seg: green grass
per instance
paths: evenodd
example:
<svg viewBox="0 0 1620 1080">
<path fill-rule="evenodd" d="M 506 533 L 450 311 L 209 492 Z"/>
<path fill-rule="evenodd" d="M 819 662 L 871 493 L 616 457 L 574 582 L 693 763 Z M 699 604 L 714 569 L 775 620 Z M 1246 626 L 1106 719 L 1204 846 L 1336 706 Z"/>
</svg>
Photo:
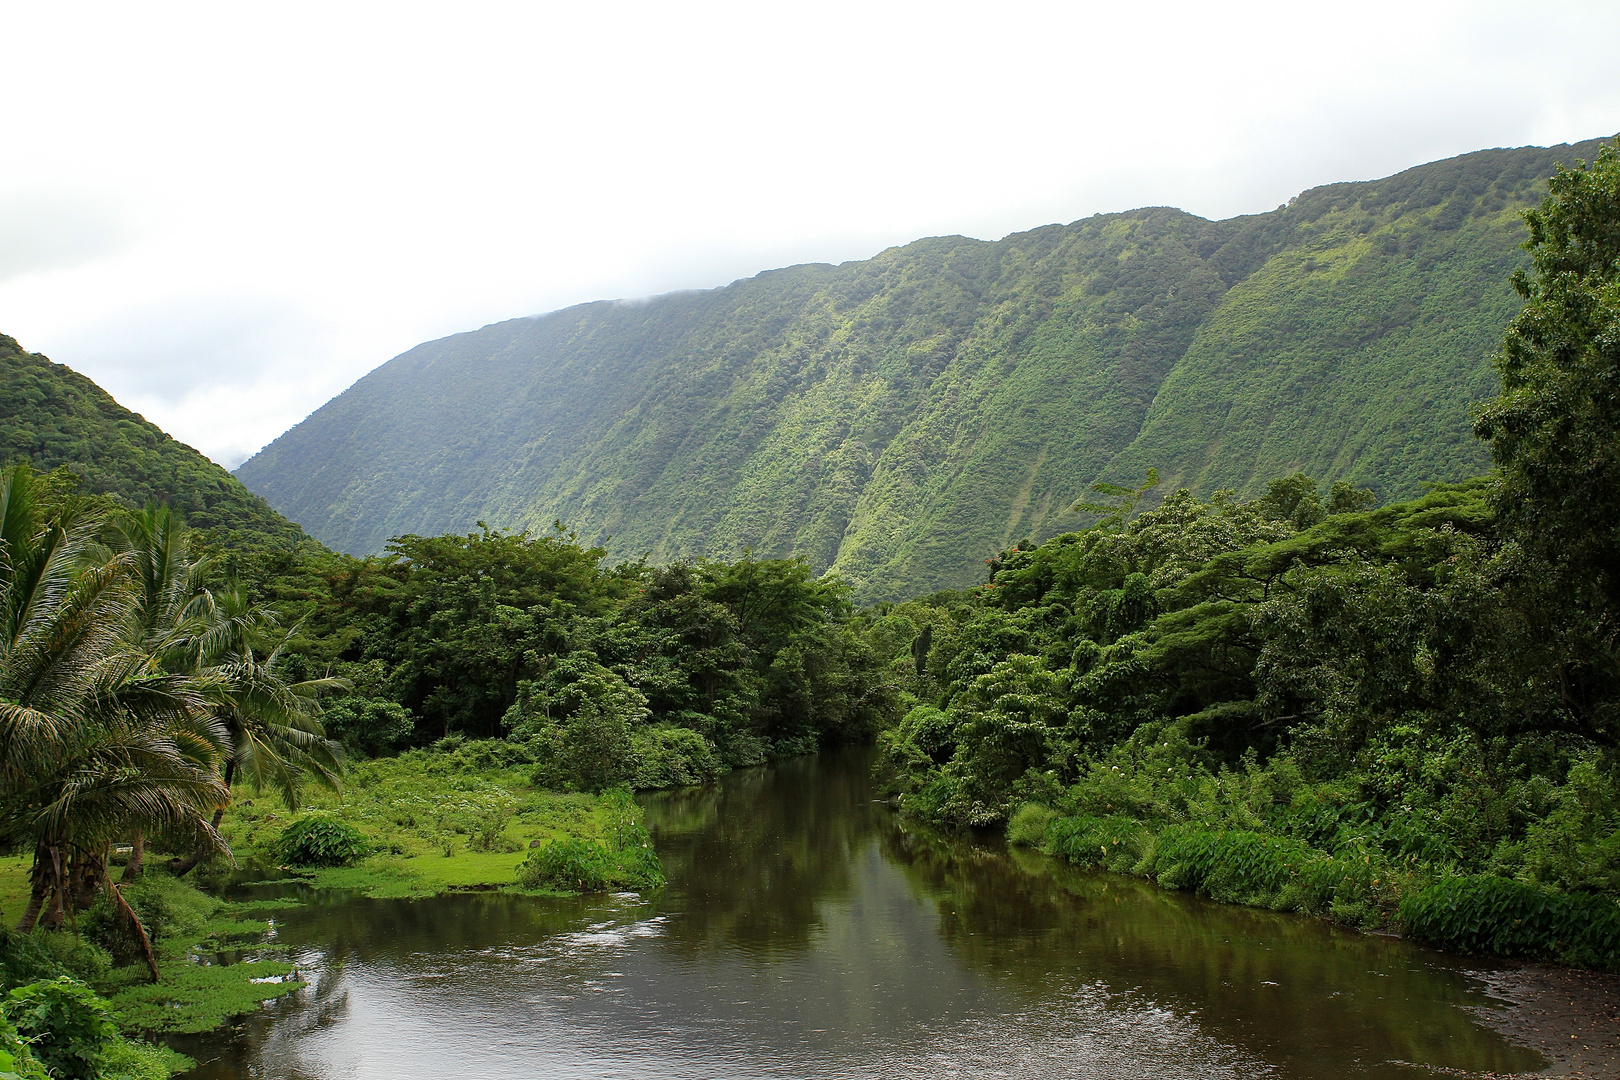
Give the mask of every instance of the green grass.
<svg viewBox="0 0 1620 1080">
<path fill-rule="evenodd" d="M 21 916 L 28 903 L 30 892 L 29 872 L 32 860 L 23 856 L 0 857 L 0 925 L 13 926 Z"/>
<path fill-rule="evenodd" d="M 514 886 L 518 867 L 533 843 L 573 838 L 603 839 L 610 817 L 595 795 L 555 793 L 533 786 L 523 769 L 472 765 L 459 755 L 418 751 L 392 758 L 356 763 L 350 769 L 342 796 L 312 791 L 300 812 L 323 812 L 337 815 L 360 830 L 376 852 L 352 866 L 300 871 L 317 887 L 350 890 L 367 896 L 423 896 L 454 889 Z M 275 840 L 294 817 L 277 800 L 240 790 L 221 827 L 237 856 L 276 863 Z"/>
<path fill-rule="evenodd" d="M 109 999 L 120 1023 L 128 1031 L 150 1034 L 212 1031 L 236 1016 L 257 1010 L 262 1002 L 290 993 L 304 985 L 280 948 L 262 942 L 269 922 L 254 916 L 266 914 L 266 904 L 231 904 L 154 868 L 145 881 L 124 888 L 125 896 L 142 913 L 161 912 L 154 923 L 160 982 L 152 984 L 143 963 L 116 968 L 95 987 Z M 239 962 L 225 963 L 221 958 L 239 949 L 246 953 Z"/>
</svg>

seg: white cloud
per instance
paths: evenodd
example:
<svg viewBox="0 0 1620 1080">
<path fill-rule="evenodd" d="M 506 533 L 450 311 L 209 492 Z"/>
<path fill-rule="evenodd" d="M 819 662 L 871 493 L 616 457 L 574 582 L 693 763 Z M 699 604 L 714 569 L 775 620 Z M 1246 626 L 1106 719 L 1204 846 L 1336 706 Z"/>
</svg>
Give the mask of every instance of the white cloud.
<svg viewBox="0 0 1620 1080">
<path fill-rule="evenodd" d="M 0 329 L 76 368 L 215 458 L 232 464 L 378 363 L 424 339 L 586 300 L 718 284 L 782 263 L 862 258 L 889 244 L 943 232 L 986 237 L 1104 211 L 1168 202 L 1211 217 L 1266 210 L 1313 184 L 1372 177 L 1479 147 L 1579 139 L 1620 130 L 1620 73 L 1608 53 L 1620 34 L 1620 10 L 1609 4 L 1367 3 L 1350 8 L 1300 4 L 832 4 L 275 5 L 39 6 L 6 14 L 8 84 L 0 108 L 10 167 L 0 182 Z"/>
</svg>

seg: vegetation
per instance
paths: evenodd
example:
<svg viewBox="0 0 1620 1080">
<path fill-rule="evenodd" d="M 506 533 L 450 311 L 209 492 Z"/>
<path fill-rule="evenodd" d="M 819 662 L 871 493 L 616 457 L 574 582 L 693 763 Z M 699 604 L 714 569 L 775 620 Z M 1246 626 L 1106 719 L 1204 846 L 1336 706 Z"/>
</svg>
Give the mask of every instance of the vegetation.
<svg viewBox="0 0 1620 1080">
<path fill-rule="evenodd" d="M 1486 451 L 1470 437 L 1468 407 L 1498 389 L 1487 358 L 1518 306 L 1507 276 L 1524 262 L 1522 209 L 1538 199 L 1555 162 L 1593 156 L 1597 145 L 1483 151 L 1373 181 L 1317 187 L 1273 212 L 1214 223 L 1164 207 L 1100 216 L 984 242 L 958 236 L 921 240 L 862 262 L 781 269 L 711 291 L 577 307 L 424 344 L 380 367 L 238 469 L 241 480 L 337 549 L 376 553 L 396 533 L 466 532 L 479 520 L 537 531 L 559 518 L 620 559 L 803 555 L 814 572 L 837 571 L 861 604 L 974 584 L 984 556 L 1027 538 L 1041 540 L 1086 524 L 1065 510 L 1090 481 L 1127 482 L 1156 465 L 1171 490 L 1259 496 L 1269 480 L 1296 470 L 1373 489 L 1384 502 L 1416 497 L 1430 480 L 1460 481 L 1486 468 Z"/>
<path fill-rule="evenodd" d="M 1615 404 L 1608 389 L 1620 367 L 1620 307 L 1609 302 L 1620 274 L 1620 156 L 1606 148 L 1591 166 L 1559 172 L 1540 208 L 1528 214 L 1535 279 L 1515 279 L 1527 301 L 1500 353 L 1504 392 L 1478 415 L 1501 472 L 1374 510 L 1370 492 L 1292 474 L 1246 502 L 1228 489 L 1201 500 L 1184 488 L 1132 517 L 1159 477 L 1133 488 L 1099 483 L 1095 527 L 1000 553 L 982 589 L 881 608 L 871 631 L 915 705 L 880 741 L 887 784 L 912 814 L 952 825 L 1008 825 L 1010 838 L 1077 863 L 1141 875 L 1228 901 L 1324 915 L 1356 925 L 1402 924 L 1408 933 L 1446 947 L 1550 958 L 1620 970 L 1620 726 L 1620 665 L 1614 643 L 1620 608 L 1612 587 Z"/>
<path fill-rule="evenodd" d="M 279 515 L 222 468 L 123 407 L 91 380 L 38 354 L 27 353 L 11 338 L 0 334 L 0 465 L 24 460 L 43 473 L 63 467 L 79 479 L 81 493 L 131 510 L 153 502 L 171 506 L 214 543 L 267 542 L 287 546 L 310 542 L 299 527 Z"/>
<path fill-rule="evenodd" d="M 1324 486 L 1299 471 L 1248 491 L 1105 480 L 1069 509 L 1096 523 L 1037 543 L 1010 536 L 1057 520 L 1048 488 L 1024 487 L 983 586 L 855 610 L 851 587 L 803 557 L 623 561 L 563 530 L 395 536 L 380 554 L 358 559 L 244 524 L 193 535 L 173 508 L 80 494 L 76 476 L 18 463 L 0 473 L 0 842 L 29 866 L 17 933 L 0 934 L 0 1070 L 25 1075 L 161 1075 L 180 1063 L 128 1035 L 204 1030 L 300 983 L 251 910 L 183 882 L 196 867 L 253 859 L 322 885 L 393 897 L 488 885 L 563 892 L 659 888 L 665 876 L 630 791 L 707 782 L 724 771 L 876 737 L 887 787 L 909 814 L 946 826 L 1005 826 L 1013 843 L 1219 899 L 1404 931 L 1441 946 L 1620 969 L 1620 593 L 1613 386 L 1620 360 L 1620 155 L 1606 148 L 1592 165 L 1559 171 L 1528 220 L 1531 275 L 1512 278 L 1523 304 L 1497 360 L 1503 392 L 1474 417 L 1499 470 L 1378 507 L 1377 493 L 1341 477 Z M 1431 232 L 1494 228 L 1527 183 L 1510 153 L 1388 182 L 1315 192 L 1278 216 L 1218 226 L 1158 210 L 1041 233 L 954 261 L 955 241 L 931 244 L 927 275 L 889 253 L 897 282 L 851 278 L 872 291 L 823 311 L 853 323 L 820 339 L 857 373 L 923 361 L 852 348 L 900 328 L 920 342 L 947 285 L 1000 312 L 994 334 L 963 315 L 916 402 L 999 355 L 1069 357 L 1085 335 L 1099 379 L 1048 395 L 1065 408 L 1169 395 L 1174 380 L 1124 363 L 1172 348 L 1190 364 L 1214 348 L 1210 322 L 1269 310 L 1255 291 L 1310 238 L 1319 261 L 1399 253 L 1417 213 Z M 1041 311 L 1064 313 L 1075 339 L 1018 312 L 1067 258 L 1088 269 Z M 1002 402 L 1034 369 L 1021 360 L 984 402 Z M 892 412 L 891 447 L 929 426 Z M 1127 460 L 1094 440 L 1092 477 Z M 838 547 L 823 561 L 889 572 Z M 841 279 L 812 267 L 773 284 Z M 1083 438 L 1094 439 L 1102 413 L 1080 413 Z M 1171 485 L 1191 467 L 1166 450 Z M 910 521 L 886 502 L 877 518 Z"/>
</svg>

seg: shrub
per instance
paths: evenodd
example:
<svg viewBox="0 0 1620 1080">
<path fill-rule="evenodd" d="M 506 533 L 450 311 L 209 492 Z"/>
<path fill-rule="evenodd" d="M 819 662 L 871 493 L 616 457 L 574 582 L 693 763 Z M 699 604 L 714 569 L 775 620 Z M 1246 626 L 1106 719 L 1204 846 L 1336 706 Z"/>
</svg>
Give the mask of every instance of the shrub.
<svg viewBox="0 0 1620 1080">
<path fill-rule="evenodd" d="M 54 953 L 43 941 L 44 935 L 33 936 L 20 934 L 6 929 L 0 929 L 0 991 L 8 991 L 13 987 L 59 976 L 67 972 Z"/>
<path fill-rule="evenodd" d="M 278 855 L 291 866 L 328 867 L 348 865 L 368 853 L 370 845 L 357 828 L 338 818 L 327 814 L 309 814 L 290 823 L 281 833 L 276 846 Z"/>
<path fill-rule="evenodd" d="M 633 733 L 632 742 L 635 761 L 634 786 L 638 788 L 663 788 L 701 784 L 712 781 L 724 771 L 724 766 L 711 743 L 698 732 L 687 728 L 659 725 L 640 728 Z"/>
<path fill-rule="evenodd" d="M 640 810 L 627 789 L 609 789 L 601 798 L 609 817 L 603 842 L 579 839 L 558 840 L 530 852 L 518 869 L 518 883 L 527 888 L 546 888 L 574 892 L 596 892 L 611 888 L 650 889 L 662 886 L 666 879 L 646 828 L 639 821 Z"/>
<path fill-rule="evenodd" d="M 1040 847 L 1045 841 L 1048 828 L 1057 815 L 1051 808 L 1039 803 L 1029 802 L 1022 805 L 1010 818 L 1007 831 L 1007 838 L 1010 844 L 1033 847 Z"/>
<path fill-rule="evenodd" d="M 123 898 L 137 914 L 152 943 L 156 945 L 171 937 L 184 937 L 200 930 L 221 905 L 218 899 L 164 872 L 151 869 L 143 880 L 122 887 Z M 109 897 L 103 896 L 82 916 L 79 926 L 89 940 L 108 951 L 119 965 L 138 962 L 144 953 L 126 918 Z M 69 973 L 79 974 L 69 963 Z M 78 975 L 83 981 L 94 981 L 83 975 Z"/>
<path fill-rule="evenodd" d="M 408 709 L 389 699 L 352 696 L 332 701 L 324 707 L 321 719 L 326 736 L 340 742 L 352 754 L 375 757 L 389 753 L 407 744 L 414 732 L 414 721 Z"/>
<path fill-rule="evenodd" d="M 112 1041 L 103 1050 L 101 1062 L 100 1080 L 167 1080 L 172 1073 L 182 1068 L 189 1068 L 188 1059 L 167 1048 L 120 1038 Z"/>
<path fill-rule="evenodd" d="M 1400 922 L 1409 937 L 1451 951 L 1557 961 L 1620 972 L 1620 906 L 1609 898 L 1589 893 L 1557 893 L 1548 888 L 1510 879 L 1489 876 L 1451 877 L 1406 898 L 1400 906 Z"/>
<path fill-rule="evenodd" d="M 66 929 L 50 930 L 42 927 L 36 929 L 32 936 L 35 942 L 50 955 L 58 966 L 58 970 L 40 978 L 47 978 L 64 973 L 84 983 L 96 983 L 108 974 L 113 965 L 113 958 L 108 951 L 92 940 Z"/>
<path fill-rule="evenodd" d="M 1214 831 L 1174 826 L 1163 833 L 1154 854 L 1153 870 L 1159 882 L 1167 887 L 1197 891 L 1223 901 L 1279 908 L 1285 889 L 1313 857 L 1322 857 L 1300 841 L 1241 830 Z"/>
<path fill-rule="evenodd" d="M 77 1080 L 97 1077 L 103 1050 L 117 1035 L 106 1003 L 84 985 L 66 975 L 55 979 L 13 988 L 0 1006 L 0 1015 L 30 1044 L 32 1052 L 55 1076 Z"/>
<path fill-rule="evenodd" d="M 1054 818 L 1048 826 L 1043 850 L 1081 866 L 1101 867 L 1118 872 L 1134 872 L 1144 856 L 1148 842 L 1148 834 L 1141 824 L 1124 815 L 1113 815 L 1106 817 L 1084 816 Z"/>
<path fill-rule="evenodd" d="M 28 1043 L 21 1039 L 16 1030 L 9 1024 L 0 1019 L 0 1080 L 51 1080 L 45 1068 L 34 1055 Z"/>
<path fill-rule="evenodd" d="M 567 839 L 552 842 L 531 852 L 518 868 L 518 883 L 527 888 L 550 888 L 562 891 L 583 892 L 603 891 L 609 887 L 614 869 L 612 854 L 599 842 L 580 839 Z"/>
</svg>

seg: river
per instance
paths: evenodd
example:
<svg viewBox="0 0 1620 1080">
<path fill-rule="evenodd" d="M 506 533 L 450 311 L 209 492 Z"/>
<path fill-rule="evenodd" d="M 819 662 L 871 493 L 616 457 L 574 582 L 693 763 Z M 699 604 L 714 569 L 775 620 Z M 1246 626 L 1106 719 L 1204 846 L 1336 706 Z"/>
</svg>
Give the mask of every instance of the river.
<svg viewBox="0 0 1620 1080">
<path fill-rule="evenodd" d="M 275 925 L 311 985 L 228 1030 L 177 1044 L 200 1061 L 191 1080 L 302 1080 L 711 1077 L 1312 1078 L 1434 1076 L 1434 1070 L 1515 1071 L 1539 1068 L 1542 1059 L 1477 1022 L 1474 1011 L 1491 1005 L 1465 963 L 1393 938 L 1355 934 L 1313 920 L 1212 904 L 1120 876 L 1077 871 L 986 837 L 948 837 L 911 825 L 873 798 L 868 751 L 849 750 L 731 774 L 715 785 L 647 796 L 647 820 L 670 881 L 659 895 L 546 900 L 483 892 L 410 901 L 317 896 Z"/>
</svg>

